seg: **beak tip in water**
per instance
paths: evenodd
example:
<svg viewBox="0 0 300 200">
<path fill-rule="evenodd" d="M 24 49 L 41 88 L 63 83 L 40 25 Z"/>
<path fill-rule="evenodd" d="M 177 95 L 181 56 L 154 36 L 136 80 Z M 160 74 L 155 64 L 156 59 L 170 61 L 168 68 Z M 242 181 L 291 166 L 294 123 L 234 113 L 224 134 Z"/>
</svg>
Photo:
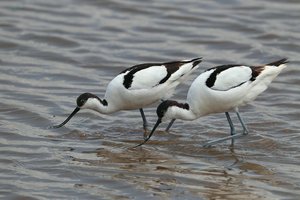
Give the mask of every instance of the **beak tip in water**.
<svg viewBox="0 0 300 200">
<path fill-rule="evenodd" d="M 46 128 L 48 129 L 53 129 L 60 128 L 62 126 L 58 125 L 51 125 Z"/>
<path fill-rule="evenodd" d="M 53 129 L 53 126 L 47 126 L 46 129 Z"/>
<path fill-rule="evenodd" d="M 140 147 L 141 146 L 145 144 L 151 137 L 154 132 L 158 126 L 162 121 L 161 122 L 161 118 L 159 118 L 156 123 L 148 137 L 141 143 L 133 147 L 134 148 Z"/>
<path fill-rule="evenodd" d="M 59 128 L 63 126 L 80 110 L 79 106 L 78 108 L 77 106 L 74 110 L 65 121 L 58 125 L 49 126 L 46 128 L 51 129 Z"/>
</svg>

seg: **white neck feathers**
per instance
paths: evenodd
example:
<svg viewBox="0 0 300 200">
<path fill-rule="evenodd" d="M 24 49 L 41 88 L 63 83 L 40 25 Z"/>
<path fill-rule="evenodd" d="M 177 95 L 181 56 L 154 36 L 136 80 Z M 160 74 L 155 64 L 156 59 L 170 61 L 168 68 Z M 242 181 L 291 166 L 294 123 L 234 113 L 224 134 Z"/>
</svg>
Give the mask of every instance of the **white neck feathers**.
<svg viewBox="0 0 300 200">
<path fill-rule="evenodd" d="M 107 100 L 101 100 L 97 98 L 89 98 L 85 104 L 80 108 L 85 109 L 90 109 L 98 112 L 103 114 L 107 114 L 115 112 L 115 110 L 105 101 Z"/>
<path fill-rule="evenodd" d="M 170 107 L 169 108 L 165 114 L 165 116 L 163 117 L 170 119 L 177 119 L 188 120 L 190 121 L 195 119 L 198 117 L 192 111 L 188 106 L 188 108 L 180 107 L 175 105 Z"/>
</svg>

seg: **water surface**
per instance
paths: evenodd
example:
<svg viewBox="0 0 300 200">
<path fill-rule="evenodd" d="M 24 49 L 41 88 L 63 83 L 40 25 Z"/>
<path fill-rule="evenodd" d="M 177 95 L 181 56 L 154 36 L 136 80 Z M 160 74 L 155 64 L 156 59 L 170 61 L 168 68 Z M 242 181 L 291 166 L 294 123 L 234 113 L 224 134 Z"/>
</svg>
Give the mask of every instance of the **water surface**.
<svg viewBox="0 0 300 200">
<path fill-rule="evenodd" d="M 5 199 L 228 199 L 300 199 L 299 141 L 300 75 L 299 65 L 300 37 L 300 1 L 243 1 L 239 0 L 217 1 L 199 1 L 195 0 L 181 1 L 156 0 L 150 1 L 93 0 L 89 1 L 73 0 L 32 1 L 2 0 L 0 4 L 0 187 L 0 198 Z M 205 141 L 229 135 L 229 128 L 224 114 L 211 115 L 192 122 L 176 121 L 170 133 L 164 132 L 164 123 L 144 148 L 130 149 L 143 139 L 142 122 L 138 111 L 126 111 L 107 116 L 90 111 L 82 111 L 62 129 L 47 129 L 48 126 L 62 122 L 74 108 L 77 96 L 84 92 L 92 92 L 102 97 L 109 81 L 122 70 L 133 65 L 146 62 L 159 62 L 200 57 L 205 58 L 199 70 L 193 74 L 187 82 L 179 87 L 173 98 L 184 101 L 189 84 L 199 73 L 212 66 L 231 63 L 262 64 L 286 57 L 291 61 L 288 67 L 274 80 L 269 89 L 259 96 L 255 102 L 240 109 L 250 131 L 248 136 L 237 141 L 234 149 L 229 149 L 229 142 L 207 149 L 200 147 Z M 145 109 L 151 127 L 156 122 L 155 105 Z"/>
</svg>

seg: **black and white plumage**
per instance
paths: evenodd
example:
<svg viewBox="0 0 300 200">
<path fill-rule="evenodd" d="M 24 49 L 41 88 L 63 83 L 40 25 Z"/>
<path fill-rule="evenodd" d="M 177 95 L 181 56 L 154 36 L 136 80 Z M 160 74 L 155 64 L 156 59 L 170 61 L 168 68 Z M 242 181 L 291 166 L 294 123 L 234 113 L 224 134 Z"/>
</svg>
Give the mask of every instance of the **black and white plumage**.
<svg viewBox="0 0 300 200">
<path fill-rule="evenodd" d="M 161 100 L 165 100 L 172 96 L 176 87 L 182 82 L 195 70 L 199 67 L 199 63 L 202 61 L 201 58 L 194 58 L 196 59 L 161 63 L 147 63 L 134 66 L 123 71 L 112 80 L 108 85 L 103 99 L 101 99 L 97 96 L 90 93 L 82 93 L 77 99 L 77 107 L 64 122 L 56 126 L 52 126 L 52 128 L 58 128 L 64 125 L 81 109 L 90 109 L 103 114 L 108 114 L 123 110 L 139 109 L 142 115 L 144 128 L 146 132 L 147 122 L 143 110 L 144 107 Z"/>
<path fill-rule="evenodd" d="M 147 142 L 159 124 L 163 121 L 169 119 L 175 119 L 192 120 L 214 113 L 226 112 L 225 113 L 231 129 L 231 136 L 226 137 L 206 143 L 205 146 L 209 146 L 223 141 L 231 139 L 233 145 L 233 139 L 246 135 L 248 131 L 238 111 L 238 107 L 246 104 L 252 101 L 261 93 L 265 91 L 274 78 L 286 67 L 287 59 L 282 59 L 265 65 L 257 66 L 235 65 L 224 65 L 215 67 L 207 70 L 199 75 L 193 82 L 188 91 L 186 103 L 180 103 L 176 101 L 168 100 L 163 102 L 158 106 L 157 111 L 158 120 L 148 137 L 139 146 Z M 234 109 L 243 128 L 243 133 L 237 135 L 228 112 Z M 172 125 L 170 124 L 167 129 Z"/>
</svg>

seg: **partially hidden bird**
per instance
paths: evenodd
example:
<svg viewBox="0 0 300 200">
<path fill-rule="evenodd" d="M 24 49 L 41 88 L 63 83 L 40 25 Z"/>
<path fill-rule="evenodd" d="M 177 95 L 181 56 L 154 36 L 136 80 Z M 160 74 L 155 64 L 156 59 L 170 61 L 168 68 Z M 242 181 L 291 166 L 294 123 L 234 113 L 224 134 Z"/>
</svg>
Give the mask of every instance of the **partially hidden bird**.
<svg viewBox="0 0 300 200">
<path fill-rule="evenodd" d="M 224 65 L 211 68 L 200 74 L 192 83 L 188 91 L 186 102 L 182 103 L 172 100 L 163 101 L 157 108 L 157 113 L 158 119 L 151 132 L 145 140 L 135 147 L 143 145 L 148 141 L 161 122 L 169 119 L 173 119 L 167 129 L 171 126 L 175 119 L 187 120 L 191 121 L 210 114 L 224 112 L 230 127 L 230 131 L 231 135 L 218 139 L 207 142 L 202 146 L 208 147 L 227 140 L 231 140 L 231 145 L 234 145 L 234 139 L 247 135 L 249 132 L 239 112 L 238 108 L 252 101 L 261 93 L 266 90 L 275 77 L 286 67 L 288 60 L 285 58 L 268 64 L 255 66 L 230 64 L 231 65 Z M 242 133 L 237 134 L 229 113 L 229 111 L 235 111 L 238 119 L 243 129 Z"/>
<path fill-rule="evenodd" d="M 172 96 L 177 86 L 185 80 L 192 72 L 198 68 L 203 58 L 194 58 L 196 59 L 159 63 L 146 63 L 133 66 L 124 70 L 109 82 L 103 100 L 94 94 L 90 93 L 82 93 L 77 99 L 77 106 L 65 121 L 58 125 L 52 126 L 49 128 L 59 128 L 65 125 L 79 110 L 88 109 L 104 114 L 108 114 L 123 110 L 128 110 L 139 109 L 143 120 L 144 138 L 146 138 L 147 126 L 147 121 L 144 113 L 143 108 L 160 100 L 166 100 Z"/>
</svg>

